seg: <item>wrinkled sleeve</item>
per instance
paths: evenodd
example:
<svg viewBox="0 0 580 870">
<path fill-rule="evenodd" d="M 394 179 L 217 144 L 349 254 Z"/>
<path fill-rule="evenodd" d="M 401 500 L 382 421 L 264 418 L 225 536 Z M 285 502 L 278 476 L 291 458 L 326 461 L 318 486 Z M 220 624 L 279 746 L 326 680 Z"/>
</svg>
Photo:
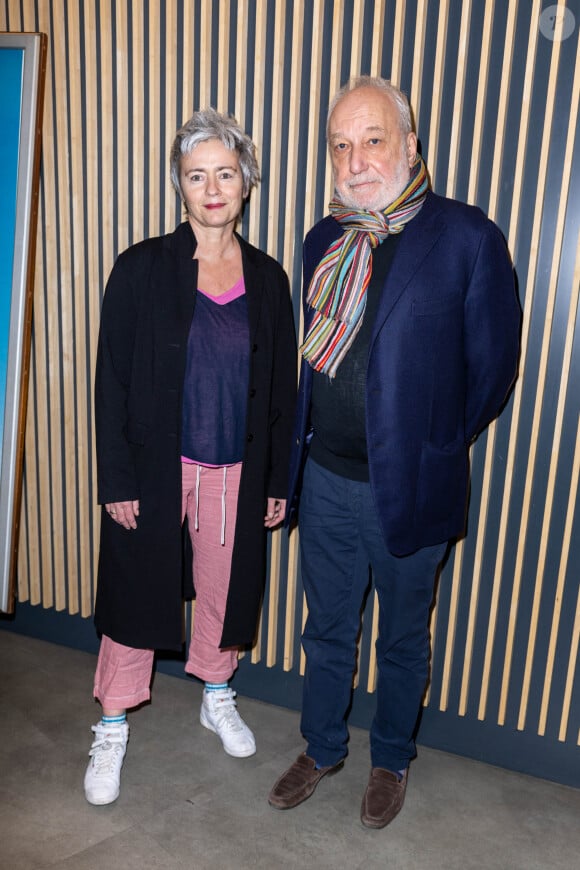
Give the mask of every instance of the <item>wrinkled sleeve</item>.
<svg viewBox="0 0 580 870">
<path fill-rule="evenodd" d="M 127 437 L 128 403 L 131 381 L 132 365 L 137 319 L 135 298 L 128 271 L 127 256 L 121 255 L 114 266 L 107 284 L 102 307 L 98 344 L 95 380 L 95 412 L 98 500 L 101 504 L 119 501 L 139 499 L 139 495 L 132 454 Z"/>
<path fill-rule="evenodd" d="M 468 440 L 473 440 L 499 413 L 516 378 L 519 352 L 521 312 L 516 293 L 513 268 L 504 239 L 499 230 L 490 220 L 486 222 L 465 297 L 465 328 L 464 343 L 467 372 L 467 385 L 465 419 L 465 430 Z"/>
</svg>

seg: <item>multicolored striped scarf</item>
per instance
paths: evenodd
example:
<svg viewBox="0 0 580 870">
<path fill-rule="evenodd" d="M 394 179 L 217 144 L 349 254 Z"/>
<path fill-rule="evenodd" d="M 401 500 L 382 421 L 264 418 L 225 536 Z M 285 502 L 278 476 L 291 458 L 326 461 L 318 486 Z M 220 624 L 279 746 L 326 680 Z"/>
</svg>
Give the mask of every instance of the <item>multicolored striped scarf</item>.
<svg viewBox="0 0 580 870">
<path fill-rule="evenodd" d="M 307 294 L 307 303 L 316 312 L 300 350 L 304 358 L 315 370 L 333 377 L 349 349 L 362 323 L 366 304 L 366 294 L 372 271 L 372 248 L 376 247 L 391 233 L 400 233 L 419 211 L 424 203 L 428 186 L 427 172 L 422 159 L 419 155 L 412 168 L 409 182 L 399 197 L 382 212 L 350 209 L 334 199 L 329 206 L 331 214 L 344 228 L 345 234 L 331 244 L 313 274 Z"/>
</svg>

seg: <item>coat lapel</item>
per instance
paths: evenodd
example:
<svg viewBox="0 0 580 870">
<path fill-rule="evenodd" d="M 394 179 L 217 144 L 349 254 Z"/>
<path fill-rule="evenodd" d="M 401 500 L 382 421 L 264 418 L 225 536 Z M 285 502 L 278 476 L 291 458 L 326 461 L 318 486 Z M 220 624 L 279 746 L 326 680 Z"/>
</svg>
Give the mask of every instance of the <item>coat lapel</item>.
<svg viewBox="0 0 580 870">
<path fill-rule="evenodd" d="M 248 319 L 250 335 L 250 341 L 253 345 L 255 341 L 260 318 L 260 314 L 264 289 L 263 278 L 263 270 L 259 269 L 255 261 L 254 249 L 240 236 L 236 234 L 236 237 L 240 245 L 242 254 L 242 262 L 248 314 Z"/>
<path fill-rule="evenodd" d="M 374 325 L 372 341 L 373 341 L 401 297 L 406 291 L 414 276 L 433 247 L 444 228 L 444 222 L 435 198 L 429 193 L 427 199 L 419 213 L 403 231 L 385 282 Z"/>
</svg>

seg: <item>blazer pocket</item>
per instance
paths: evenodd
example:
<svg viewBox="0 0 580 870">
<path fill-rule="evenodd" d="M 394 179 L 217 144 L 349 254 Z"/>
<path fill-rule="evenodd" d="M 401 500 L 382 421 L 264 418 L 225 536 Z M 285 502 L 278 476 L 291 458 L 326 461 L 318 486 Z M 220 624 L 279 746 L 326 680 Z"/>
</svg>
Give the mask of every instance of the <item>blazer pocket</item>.
<svg viewBox="0 0 580 870">
<path fill-rule="evenodd" d="M 468 456 L 466 446 L 462 439 L 441 447 L 424 442 L 421 453 L 415 504 L 415 520 L 426 526 L 436 526 L 456 516 L 461 516 L 465 509 L 468 467 Z"/>
<path fill-rule="evenodd" d="M 412 304 L 412 310 L 413 316 L 423 317 L 434 316 L 447 313 L 454 310 L 462 305 L 462 300 L 456 295 L 448 295 L 446 296 L 423 300 L 414 300 Z"/>
</svg>

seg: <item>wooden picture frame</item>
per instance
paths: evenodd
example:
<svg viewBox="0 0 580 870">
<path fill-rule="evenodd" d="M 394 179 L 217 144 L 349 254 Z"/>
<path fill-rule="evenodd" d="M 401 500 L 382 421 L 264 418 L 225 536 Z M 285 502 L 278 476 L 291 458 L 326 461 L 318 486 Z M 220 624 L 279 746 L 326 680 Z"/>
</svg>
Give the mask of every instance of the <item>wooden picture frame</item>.
<svg viewBox="0 0 580 870">
<path fill-rule="evenodd" d="M 0 141 L 0 296 L 0 612 L 13 611 L 22 485 L 22 477 L 32 318 L 32 307 L 41 146 L 41 133 L 47 39 L 44 33 L 0 33 L 0 117 L 3 123 Z"/>
</svg>

